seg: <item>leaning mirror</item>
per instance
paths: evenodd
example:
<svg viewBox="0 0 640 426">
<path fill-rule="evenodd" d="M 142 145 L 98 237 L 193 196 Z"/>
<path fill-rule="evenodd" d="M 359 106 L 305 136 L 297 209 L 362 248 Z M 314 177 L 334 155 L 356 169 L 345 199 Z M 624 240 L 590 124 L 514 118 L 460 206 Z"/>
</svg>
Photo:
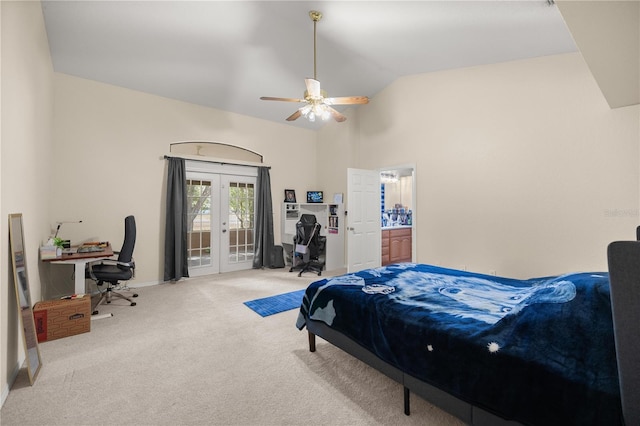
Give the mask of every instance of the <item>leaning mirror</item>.
<svg viewBox="0 0 640 426">
<path fill-rule="evenodd" d="M 22 222 L 22 214 L 9 214 L 9 234 L 13 267 L 16 297 L 21 327 L 23 331 L 23 339 L 27 368 L 31 386 L 35 381 L 41 365 L 41 361 L 30 295 L 25 252 Z"/>
</svg>

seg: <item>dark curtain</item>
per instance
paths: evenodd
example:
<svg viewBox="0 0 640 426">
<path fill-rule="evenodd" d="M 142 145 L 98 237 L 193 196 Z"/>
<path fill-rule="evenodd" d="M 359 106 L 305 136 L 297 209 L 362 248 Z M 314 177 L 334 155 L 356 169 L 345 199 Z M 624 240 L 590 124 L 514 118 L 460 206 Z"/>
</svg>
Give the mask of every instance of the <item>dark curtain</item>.
<svg viewBox="0 0 640 426">
<path fill-rule="evenodd" d="M 255 247 L 253 264 L 253 268 L 273 267 L 274 245 L 273 212 L 272 207 L 271 189 L 269 167 L 258 167 L 257 186 L 256 224 L 255 231 Z"/>
<path fill-rule="evenodd" d="M 165 234 L 165 247 L 164 280 L 168 281 L 172 280 L 175 281 L 188 276 L 187 229 L 187 215 L 188 217 L 186 175 L 185 160 L 180 158 L 168 158 L 168 165 L 166 217 Z"/>
</svg>

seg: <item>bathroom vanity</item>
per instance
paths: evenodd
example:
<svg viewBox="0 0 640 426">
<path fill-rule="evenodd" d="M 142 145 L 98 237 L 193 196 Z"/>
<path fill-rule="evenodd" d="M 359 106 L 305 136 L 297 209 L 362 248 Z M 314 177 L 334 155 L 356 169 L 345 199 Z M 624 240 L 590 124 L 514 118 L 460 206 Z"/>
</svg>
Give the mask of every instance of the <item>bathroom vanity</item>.
<svg viewBox="0 0 640 426">
<path fill-rule="evenodd" d="M 412 261 L 412 226 L 395 226 L 391 227 L 382 227 L 381 250 L 381 262 L 382 266 L 392 263 L 404 262 L 408 262 Z"/>
</svg>

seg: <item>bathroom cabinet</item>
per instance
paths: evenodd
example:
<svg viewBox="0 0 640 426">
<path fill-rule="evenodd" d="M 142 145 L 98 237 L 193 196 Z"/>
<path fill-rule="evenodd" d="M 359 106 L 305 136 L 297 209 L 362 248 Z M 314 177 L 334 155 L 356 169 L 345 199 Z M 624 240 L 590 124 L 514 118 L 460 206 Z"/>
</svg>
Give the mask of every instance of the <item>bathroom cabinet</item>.
<svg viewBox="0 0 640 426">
<path fill-rule="evenodd" d="M 383 230 L 382 232 L 381 245 L 381 265 L 383 266 L 390 263 L 389 258 L 389 235 L 390 231 L 388 230 Z"/>
<path fill-rule="evenodd" d="M 401 228 L 399 229 L 390 229 L 382 230 L 381 247 L 381 252 L 382 256 L 381 263 L 383 266 L 390 263 L 407 262 L 412 262 L 412 228 Z"/>
</svg>

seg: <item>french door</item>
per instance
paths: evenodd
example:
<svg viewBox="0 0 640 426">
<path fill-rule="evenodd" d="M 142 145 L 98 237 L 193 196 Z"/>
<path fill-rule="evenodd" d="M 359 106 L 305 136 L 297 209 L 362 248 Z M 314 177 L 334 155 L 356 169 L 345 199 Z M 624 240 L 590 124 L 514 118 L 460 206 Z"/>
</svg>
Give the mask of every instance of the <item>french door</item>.
<svg viewBox="0 0 640 426">
<path fill-rule="evenodd" d="M 254 252 L 255 218 L 255 191 L 256 177 L 222 175 L 220 192 L 221 198 L 221 235 L 220 272 L 226 272 L 238 270 L 251 269 L 253 264 Z"/>
<path fill-rule="evenodd" d="M 191 173 L 187 172 L 187 191 L 188 197 L 187 202 L 188 206 L 187 231 L 188 242 L 187 244 L 188 256 L 189 276 L 196 276 L 220 273 L 219 256 L 220 250 L 219 229 L 219 212 L 215 214 L 216 206 L 220 206 L 219 188 L 220 184 L 220 176 L 203 173 Z"/>
<path fill-rule="evenodd" d="M 188 260 L 190 277 L 247 269 L 252 267 L 254 252 L 255 214 L 255 196 L 256 176 L 234 175 L 215 173 L 211 171 L 194 170 L 187 165 L 187 187 L 189 212 L 188 219 Z"/>
</svg>

